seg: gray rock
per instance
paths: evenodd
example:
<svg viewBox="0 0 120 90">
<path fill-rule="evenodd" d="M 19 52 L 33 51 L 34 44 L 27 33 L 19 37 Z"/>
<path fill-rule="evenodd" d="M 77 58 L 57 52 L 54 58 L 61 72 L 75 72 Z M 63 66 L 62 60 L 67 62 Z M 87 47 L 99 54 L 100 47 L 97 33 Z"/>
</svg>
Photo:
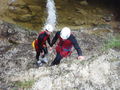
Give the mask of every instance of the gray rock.
<svg viewBox="0 0 120 90">
<path fill-rule="evenodd" d="M 3 28 L 1 30 L 8 30 L 10 34 L 14 29 L 15 33 L 16 34 L 12 34 L 8 37 L 10 38 L 0 38 L 1 41 L 0 46 L 0 68 L 1 66 L 0 73 L 0 78 L 3 78 L 0 82 L 5 89 L 11 88 L 10 89 L 10 90 L 15 89 L 21 89 L 24 87 L 16 87 L 16 83 L 14 82 L 19 82 L 24 83 L 24 81 L 34 81 L 36 82 L 32 84 L 30 89 L 35 90 L 39 89 L 44 90 L 44 89 L 49 90 L 54 90 L 58 89 L 65 90 L 83 90 L 81 89 L 88 90 L 97 90 L 95 89 L 102 90 L 110 90 L 114 88 L 115 90 L 120 88 L 120 78 L 119 76 L 120 72 L 118 68 L 120 64 L 120 52 L 115 50 L 111 49 L 107 51 L 101 51 L 101 47 L 103 46 L 104 41 L 110 37 L 109 34 L 113 35 L 110 33 L 112 32 L 106 33 L 103 36 L 91 35 L 85 32 L 76 31 L 72 31 L 72 32 L 75 36 L 83 51 L 83 55 L 87 56 L 85 57 L 87 58 L 83 61 L 75 59 L 77 58 L 76 50 L 73 49 L 73 52 L 71 56 L 63 59 L 60 64 L 55 66 L 49 67 L 49 66 L 55 57 L 55 50 L 54 50 L 50 53 L 49 54 L 47 58 L 50 60 L 47 65 L 42 67 L 36 68 L 34 64 L 36 62 L 35 59 L 35 51 L 32 47 L 31 45 L 32 41 L 36 36 L 37 33 L 32 31 L 26 31 L 25 29 L 12 25 L 8 23 L 4 23 L 2 24 Z M 13 40 L 14 41 L 18 43 L 16 44 L 12 44 L 14 43 L 9 42 L 9 40 Z"/>
<path fill-rule="evenodd" d="M 107 22 L 108 22 L 112 21 L 113 14 L 108 14 L 110 15 L 106 15 L 102 18 Z"/>
<path fill-rule="evenodd" d="M 84 6 L 88 5 L 88 4 L 87 0 L 84 0 L 80 1 L 81 6 L 82 5 L 86 5 Z"/>
</svg>

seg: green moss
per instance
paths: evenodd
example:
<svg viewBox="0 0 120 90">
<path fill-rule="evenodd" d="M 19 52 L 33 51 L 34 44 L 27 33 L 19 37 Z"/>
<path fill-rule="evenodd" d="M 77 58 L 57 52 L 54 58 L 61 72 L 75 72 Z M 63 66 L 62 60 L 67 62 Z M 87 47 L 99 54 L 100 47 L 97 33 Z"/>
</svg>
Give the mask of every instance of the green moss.
<svg viewBox="0 0 120 90">
<path fill-rule="evenodd" d="M 120 59 L 114 58 L 110 60 L 111 62 L 120 61 Z"/>
<path fill-rule="evenodd" d="M 14 83 L 16 87 L 23 89 L 25 89 L 32 88 L 30 87 L 34 84 L 35 80 L 31 80 L 27 81 L 22 81 L 24 82 L 18 81 Z"/>
<path fill-rule="evenodd" d="M 106 44 L 105 42 L 104 49 L 115 48 L 120 49 L 120 36 L 118 37 L 113 37 L 113 38 L 108 40 Z"/>
</svg>

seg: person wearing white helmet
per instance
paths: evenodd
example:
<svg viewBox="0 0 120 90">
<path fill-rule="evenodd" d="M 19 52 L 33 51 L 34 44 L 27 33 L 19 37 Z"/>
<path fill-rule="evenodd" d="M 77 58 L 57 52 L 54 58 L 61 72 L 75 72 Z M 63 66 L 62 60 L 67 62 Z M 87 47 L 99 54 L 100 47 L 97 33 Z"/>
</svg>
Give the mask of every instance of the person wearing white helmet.
<svg viewBox="0 0 120 90">
<path fill-rule="evenodd" d="M 48 61 L 49 60 L 45 57 L 48 53 L 47 45 L 46 44 L 46 40 L 51 47 L 50 39 L 50 35 L 53 31 L 53 29 L 52 25 L 48 24 L 44 27 L 44 30 L 40 32 L 37 39 L 36 39 L 34 44 L 36 52 L 37 65 L 40 66 L 44 64 L 42 63 L 47 63 Z M 40 54 L 41 54 L 41 55 L 40 56 Z"/>
<path fill-rule="evenodd" d="M 56 32 L 56 34 L 53 39 L 51 45 L 52 46 L 55 44 L 58 39 L 59 39 L 59 41 L 56 47 L 56 56 L 52 63 L 51 62 L 51 66 L 56 65 L 58 65 L 60 63 L 61 59 L 65 57 L 70 56 L 70 54 L 73 52 L 71 50 L 73 46 L 74 46 L 74 47 L 76 50 L 78 54 L 78 59 L 82 59 L 81 60 L 85 59 L 83 55 L 82 57 L 82 52 L 80 47 L 79 46 L 75 37 L 72 33 L 71 35 L 71 31 L 70 28 L 66 27 L 65 27 L 60 31 Z"/>
<path fill-rule="evenodd" d="M 53 26 L 49 24 L 47 24 L 46 26 L 45 24 L 44 30 L 46 31 L 53 32 Z"/>
<path fill-rule="evenodd" d="M 67 27 L 64 27 L 60 33 L 60 37 L 63 39 L 65 39 L 69 38 L 70 34 L 71 34 L 71 30 Z"/>
</svg>

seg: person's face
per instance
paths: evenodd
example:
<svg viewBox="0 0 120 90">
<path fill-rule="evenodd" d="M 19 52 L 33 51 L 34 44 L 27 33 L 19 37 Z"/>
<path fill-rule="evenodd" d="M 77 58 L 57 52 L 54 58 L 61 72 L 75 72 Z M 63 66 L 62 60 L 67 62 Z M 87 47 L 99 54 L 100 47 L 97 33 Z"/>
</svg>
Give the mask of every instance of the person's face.
<svg viewBox="0 0 120 90">
<path fill-rule="evenodd" d="M 63 42 L 64 41 L 68 39 L 64 39 L 62 37 Z"/>
<path fill-rule="evenodd" d="M 63 41 L 64 41 L 68 39 L 63 39 Z"/>
</svg>

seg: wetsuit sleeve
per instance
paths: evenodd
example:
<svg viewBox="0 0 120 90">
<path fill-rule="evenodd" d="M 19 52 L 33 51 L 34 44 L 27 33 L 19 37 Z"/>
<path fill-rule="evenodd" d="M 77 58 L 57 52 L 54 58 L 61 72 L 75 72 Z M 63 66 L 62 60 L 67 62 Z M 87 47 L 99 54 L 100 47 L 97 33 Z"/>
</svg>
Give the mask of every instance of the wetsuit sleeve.
<svg viewBox="0 0 120 90">
<path fill-rule="evenodd" d="M 53 46 L 56 42 L 58 38 L 58 35 L 61 33 L 59 32 L 58 31 L 52 40 L 51 46 Z"/>
<path fill-rule="evenodd" d="M 47 41 L 50 46 L 51 46 L 50 39 L 50 37 L 48 37 Z"/>
<path fill-rule="evenodd" d="M 78 56 L 82 56 L 82 51 L 75 37 L 73 36 L 70 38 L 72 42 L 75 49 L 77 50 Z"/>
</svg>

